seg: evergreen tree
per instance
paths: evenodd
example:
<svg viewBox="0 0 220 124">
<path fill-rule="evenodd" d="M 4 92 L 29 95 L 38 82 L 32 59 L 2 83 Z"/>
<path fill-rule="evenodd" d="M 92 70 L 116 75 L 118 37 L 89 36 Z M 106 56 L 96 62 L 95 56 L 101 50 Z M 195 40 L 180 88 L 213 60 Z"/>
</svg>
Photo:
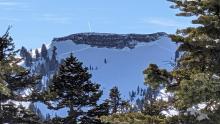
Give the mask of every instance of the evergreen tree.
<svg viewBox="0 0 220 124">
<path fill-rule="evenodd" d="M 148 85 L 154 90 L 159 89 L 160 89 L 161 86 L 165 87 L 166 85 L 167 87 L 168 81 L 169 83 L 171 77 L 172 77 L 170 73 L 167 71 L 163 69 L 159 69 L 159 67 L 158 66 L 154 64 L 150 64 L 148 68 L 143 72 L 145 77 L 145 85 L 149 86 Z"/>
<path fill-rule="evenodd" d="M 108 116 L 110 113 L 110 107 L 109 102 L 110 101 L 106 100 L 104 102 L 99 105 L 96 105 L 96 107 L 88 111 L 88 115 L 91 117 L 98 117 L 98 118 L 102 116 Z"/>
<path fill-rule="evenodd" d="M 129 102 L 130 101 L 122 100 L 121 102 L 120 109 L 121 113 L 126 113 L 130 112 L 131 108 L 131 106 Z"/>
<path fill-rule="evenodd" d="M 9 35 L 7 30 L 6 34 L 1 37 L 0 38 L 0 47 L 1 45 L 0 51 L 1 55 L 0 62 L 0 71 L 1 69 L 0 76 L 0 115 L 1 113 L 0 119 L 1 123 L 18 123 L 39 122 L 37 116 L 29 111 L 29 110 L 21 106 L 17 106 L 12 103 L 8 102 L 11 101 L 30 101 L 32 98 L 31 93 L 24 96 L 22 96 L 22 91 L 27 90 L 32 90 L 37 83 L 39 78 L 33 75 L 32 75 L 26 70 L 22 67 L 17 64 L 20 60 L 14 57 L 17 52 L 18 51 L 14 51 L 14 45 L 12 41 L 12 39 Z"/>
<path fill-rule="evenodd" d="M 215 124 L 220 123 L 219 120 L 220 115 L 218 111 L 220 110 L 220 105 L 219 107 L 220 99 L 220 89 L 219 85 L 220 77 L 220 48 L 219 50 L 220 43 L 220 0 L 168 0 L 175 4 L 171 8 L 178 8 L 181 12 L 176 15 L 179 16 L 192 16 L 197 17 L 191 22 L 198 25 L 194 27 L 189 27 L 185 29 L 177 30 L 177 35 L 171 35 L 172 40 L 180 44 L 178 51 L 183 53 L 177 61 L 177 65 L 173 71 L 169 74 L 167 71 L 158 69 L 156 66 L 152 67 L 152 64 L 146 71 L 146 82 L 155 88 L 162 85 L 167 88 L 167 92 L 172 92 L 174 95 L 173 105 L 179 110 L 179 116 L 175 117 L 176 121 L 175 123 L 179 122 L 184 123 L 208 123 Z M 191 115 L 188 111 L 191 107 L 196 107 L 199 112 L 206 115 L 201 118 L 201 115 L 197 114 Z M 198 107 L 202 103 L 206 105 L 203 109 Z M 149 80 L 155 81 L 150 83 Z"/>
<path fill-rule="evenodd" d="M 33 59 L 32 58 L 31 52 L 26 52 L 25 59 L 25 65 L 28 67 L 30 67 L 32 64 Z"/>
<path fill-rule="evenodd" d="M 118 87 L 114 86 L 116 87 L 114 87 L 111 89 L 110 90 L 109 98 L 109 102 L 111 110 L 111 113 L 117 113 L 120 106 L 121 100 L 120 93 Z"/>
<path fill-rule="evenodd" d="M 138 85 L 137 91 L 137 95 L 141 94 L 140 93 L 140 87 Z"/>
<path fill-rule="evenodd" d="M 57 53 L 56 52 L 57 48 L 54 46 L 52 51 L 52 55 L 49 66 L 50 66 L 50 70 L 56 70 L 57 67 L 58 69 L 58 64 L 59 64 L 56 58 Z"/>
<path fill-rule="evenodd" d="M 92 109 L 88 111 L 87 116 L 85 116 L 80 120 L 81 122 L 81 124 L 106 124 L 108 123 L 101 122 L 100 118 L 103 116 L 109 116 L 110 114 L 110 107 L 109 102 L 110 101 L 106 100 L 104 102 L 99 105 L 97 105 Z"/>
<path fill-rule="evenodd" d="M 83 67 L 82 63 L 78 61 L 76 57 L 75 57 L 71 54 L 64 62 L 60 67 L 58 72 L 54 77 L 52 83 L 49 87 L 48 101 L 56 101 L 56 106 L 51 105 L 50 102 L 48 103 L 49 107 L 57 110 L 61 108 L 65 108 L 65 107 L 69 108 L 68 117 L 65 118 L 65 123 L 75 123 L 79 122 L 79 118 L 84 116 L 87 117 L 87 112 L 82 108 L 91 107 L 95 107 L 97 102 L 101 96 L 103 92 L 99 89 L 100 85 L 91 82 L 90 80 L 91 76 L 88 72 L 87 68 Z"/>
<path fill-rule="evenodd" d="M 129 97 L 130 101 L 130 102 L 134 101 L 134 100 L 136 96 L 136 92 L 135 91 L 131 91 L 130 93 L 129 91 L 129 95 L 130 99 Z"/>
<path fill-rule="evenodd" d="M 45 61 L 48 57 L 48 54 L 46 45 L 44 43 L 41 48 L 41 57 L 45 59 Z"/>
<path fill-rule="evenodd" d="M 40 54 L 38 50 L 39 49 L 35 49 L 36 60 L 39 60 L 40 56 Z"/>
<path fill-rule="evenodd" d="M 148 88 L 144 89 L 143 89 L 138 86 L 137 91 L 134 91 L 130 92 L 130 101 L 133 102 L 133 107 L 131 108 L 131 112 L 141 112 L 146 115 L 153 116 L 161 116 L 161 112 L 167 110 L 167 103 L 169 102 L 162 100 L 164 99 L 159 99 L 160 91 L 160 86 L 158 89 L 154 89 L 151 87 L 147 85 L 145 86 Z M 139 90 L 139 94 L 138 92 Z"/>
<path fill-rule="evenodd" d="M 104 62 L 106 65 L 107 63 L 107 59 L 105 57 Z"/>
<path fill-rule="evenodd" d="M 136 103 L 135 103 L 137 106 L 138 111 L 143 111 L 144 110 L 144 106 L 145 100 L 144 98 L 137 98 Z"/>
<path fill-rule="evenodd" d="M 206 0 L 202 1 L 185 1 L 181 3 L 176 1 L 171 1 L 175 4 L 175 8 L 183 8 L 180 13 L 176 15 L 181 16 L 195 16 L 199 17 L 192 21 L 193 24 L 198 24 L 201 26 L 195 27 L 190 27 L 186 29 L 180 30 L 177 31 L 177 35 L 173 35 L 171 36 L 174 41 L 182 43 L 178 49 L 178 50 L 184 52 L 184 54 L 177 63 L 178 63 L 178 67 L 172 72 L 174 77 L 177 81 L 177 85 L 175 88 L 177 92 L 176 97 L 176 107 L 183 111 L 186 111 L 186 109 L 204 102 L 206 103 L 206 107 L 202 111 L 211 116 L 208 116 L 211 123 L 220 123 L 220 122 L 213 117 L 213 114 L 220 117 L 220 113 L 215 113 L 220 109 L 218 105 L 220 101 L 219 96 L 220 96 L 219 87 L 220 65 L 219 67 L 220 59 L 220 52 L 219 48 L 220 38 L 220 0 Z M 183 99 L 177 99 L 178 97 Z M 208 118 L 204 118 L 204 120 L 208 119 Z"/>
<path fill-rule="evenodd" d="M 15 46 L 14 45 L 13 40 L 9 35 L 9 33 L 10 27 L 9 27 L 4 35 L 0 37 L 0 61 L 5 60 L 3 59 L 8 59 L 12 56 L 14 56 L 17 52 L 18 51 L 14 51 Z"/>
<path fill-rule="evenodd" d="M 29 52 L 26 48 L 22 46 L 21 50 L 20 51 L 20 55 L 24 60 L 26 66 L 29 67 L 32 65 L 32 60 L 33 62 L 32 57 L 31 51 Z"/>
<path fill-rule="evenodd" d="M 23 45 L 20 51 L 20 55 L 22 58 L 26 58 L 26 55 L 28 51 Z"/>
<path fill-rule="evenodd" d="M 34 124 L 41 124 L 42 122 L 38 116 L 34 113 L 28 109 L 24 108 L 22 105 L 18 105 L 18 106 L 11 102 L 10 103 L 2 105 L 2 116 L 0 116 L 0 121 L 1 123 L 18 124 L 22 123 L 23 124 L 33 123 Z"/>
<path fill-rule="evenodd" d="M 162 111 L 164 111 L 168 110 L 168 102 L 163 100 L 164 99 L 158 99 L 158 95 L 160 91 L 160 89 L 153 89 L 150 87 L 148 87 L 144 96 L 144 99 L 142 99 L 143 103 L 144 103 L 143 106 L 144 109 L 142 109 L 142 113 L 147 114 L 145 115 L 156 116 L 160 116 Z"/>
</svg>

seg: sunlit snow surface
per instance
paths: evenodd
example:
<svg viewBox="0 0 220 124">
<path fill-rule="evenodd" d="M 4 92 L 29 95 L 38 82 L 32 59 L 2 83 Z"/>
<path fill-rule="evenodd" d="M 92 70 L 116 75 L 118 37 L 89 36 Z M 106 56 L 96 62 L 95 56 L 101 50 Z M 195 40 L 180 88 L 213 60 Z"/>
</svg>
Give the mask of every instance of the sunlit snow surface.
<svg viewBox="0 0 220 124">
<path fill-rule="evenodd" d="M 169 62 L 174 60 L 170 59 L 173 58 L 177 45 L 171 41 L 169 37 L 163 37 L 162 36 L 160 40 L 147 43 L 140 43 L 133 49 L 126 48 L 122 49 L 106 48 L 102 48 L 92 47 L 88 45 L 77 45 L 72 41 L 69 40 L 65 41 L 61 41 L 57 42 L 57 41 L 52 42 L 49 50 L 51 55 L 51 53 L 53 46 L 57 46 L 57 56 L 59 60 L 68 57 L 70 53 L 73 53 L 85 66 L 89 67 L 90 65 L 99 69 L 97 70 L 91 70 L 92 76 L 92 80 L 102 85 L 103 88 L 108 90 L 114 86 L 118 86 L 120 90 L 123 95 L 127 96 L 129 91 L 136 89 L 138 85 L 143 86 L 144 77 L 143 75 L 143 71 L 150 63 L 154 63 L 159 65 L 159 67 L 168 69 L 172 68 Z M 107 59 L 107 64 L 103 63 L 105 58 Z"/>
<path fill-rule="evenodd" d="M 129 91 L 134 90 L 139 86 L 144 87 L 144 79 L 143 70 L 148 67 L 149 64 L 154 63 L 158 65 L 159 67 L 171 70 L 172 68 L 169 62 L 173 60 L 177 45 L 173 42 L 171 42 L 171 39 L 167 37 L 161 37 L 160 40 L 147 43 L 140 43 L 133 49 L 126 48 L 122 49 L 106 48 L 102 48 L 92 47 L 88 45 L 82 44 L 76 44 L 72 41 L 69 40 L 65 41 L 53 41 L 49 47 L 49 55 L 51 56 L 53 46 L 56 46 L 57 50 L 57 58 L 60 60 L 68 57 L 72 52 L 85 66 L 89 67 L 90 65 L 94 67 L 98 67 L 98 70 L 93 70 L 89 72 L 92 74 L 92 81 L 101 84 L 102 88 L 104 91 L 103 98 L 102 96 L 101 101 L 105 99 L 109 93 L 109 89 L 114 86 L 118 86 L 123 98 L 127 99 Z M 49 113 L 53 116 L 56 114 L 60 116 L 65 116 L 65 109 L 56 112 L 54 111 L 49 111 L 44 104 L 38 104 L 38 107 L 45 113 Z M 107 59 L 107 64 L 103 63 L 105 58 Z"/>
</svg>

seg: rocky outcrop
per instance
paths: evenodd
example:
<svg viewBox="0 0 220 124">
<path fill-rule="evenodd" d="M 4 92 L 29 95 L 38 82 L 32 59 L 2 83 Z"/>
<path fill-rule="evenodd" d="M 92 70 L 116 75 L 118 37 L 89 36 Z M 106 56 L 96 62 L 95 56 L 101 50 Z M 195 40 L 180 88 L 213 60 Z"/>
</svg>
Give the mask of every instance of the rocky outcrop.
<svg viewBox="0 0 220 124">
<path fill-rule="evenodd" d="M 163 32 L 157 32 L 159 33 L 149 34 L 120 34 L 102 33 L 79 33 L 70 35 L 65 37 L 55 38 L 54 37 L 53 41 L 60 42 L 68 40 L 72 40 L 74 43 L 79 44 L 85 44 L 89 45 L 93 47 L 103 47 L 121 49 L 127 47 L 132 49 L 133 48 L 137 45 L 138 42 L 149 42 L 154 41 L 159 39 L 163 36 L 167 36 L 167 34 Z"/>
</svg>

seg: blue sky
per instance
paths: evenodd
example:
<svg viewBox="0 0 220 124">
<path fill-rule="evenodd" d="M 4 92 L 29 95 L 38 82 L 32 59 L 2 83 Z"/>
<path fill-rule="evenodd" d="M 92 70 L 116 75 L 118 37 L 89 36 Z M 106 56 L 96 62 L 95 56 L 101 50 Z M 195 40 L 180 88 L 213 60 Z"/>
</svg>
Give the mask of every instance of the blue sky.
<svg viewBox="0 0 220 124">
<path fill-rule="evenodd" d="M 6 29 L 8 25 L 12 25 L 11 34 L 16 44 L 17 48 L 24 46 L 30 49 L 31 48 L 41 47 L 41 43 L 50 43 L 53 38 L 56 37 L 64 36 L 75 33 L 92 31 L 93 32 L 100 32 L 123 33 L 149 33 L 160 32 L 175 33 L 177 28 L 182 28 L 190 24 L 190 20 L 186 18 L 180 17 L 176 17 L 175 15 L 177 11 L 169 8 L 171 4 L 165 0 L 0 0 L 0 33 L 3 34 Z"/>
</svg>

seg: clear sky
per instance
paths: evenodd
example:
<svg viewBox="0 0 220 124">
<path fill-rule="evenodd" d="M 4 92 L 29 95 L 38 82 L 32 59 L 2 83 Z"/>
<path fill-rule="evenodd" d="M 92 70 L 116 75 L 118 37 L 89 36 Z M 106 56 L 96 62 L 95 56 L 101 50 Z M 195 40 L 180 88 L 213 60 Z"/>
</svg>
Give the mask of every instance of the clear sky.
<svg viewBox="0 0 220 124">
<path fill-rule="evenodd" d="M 149 33 L 160 32 L 175 33 L 177 28 L 182 28 L 190 24 L 190 20 L 186 18 L 180 17 L 176 17 L 175 14 L 177 10 L 170 9 L 169 7 L 171 3 L 164 0 L 0 0 L 0 33 L 3 34 L 6 29 L 8 25 L 12 25 L 11 34 L 16 44 L 17 48 L 24 46 L 30 49 L 31 48 L 41 47 L 41 43 L 50 43 L 54 37 L 59 37 L 64 36 L 75 33 L 92 31 L 93 32 L 127 33 Z"/>
</svg>

